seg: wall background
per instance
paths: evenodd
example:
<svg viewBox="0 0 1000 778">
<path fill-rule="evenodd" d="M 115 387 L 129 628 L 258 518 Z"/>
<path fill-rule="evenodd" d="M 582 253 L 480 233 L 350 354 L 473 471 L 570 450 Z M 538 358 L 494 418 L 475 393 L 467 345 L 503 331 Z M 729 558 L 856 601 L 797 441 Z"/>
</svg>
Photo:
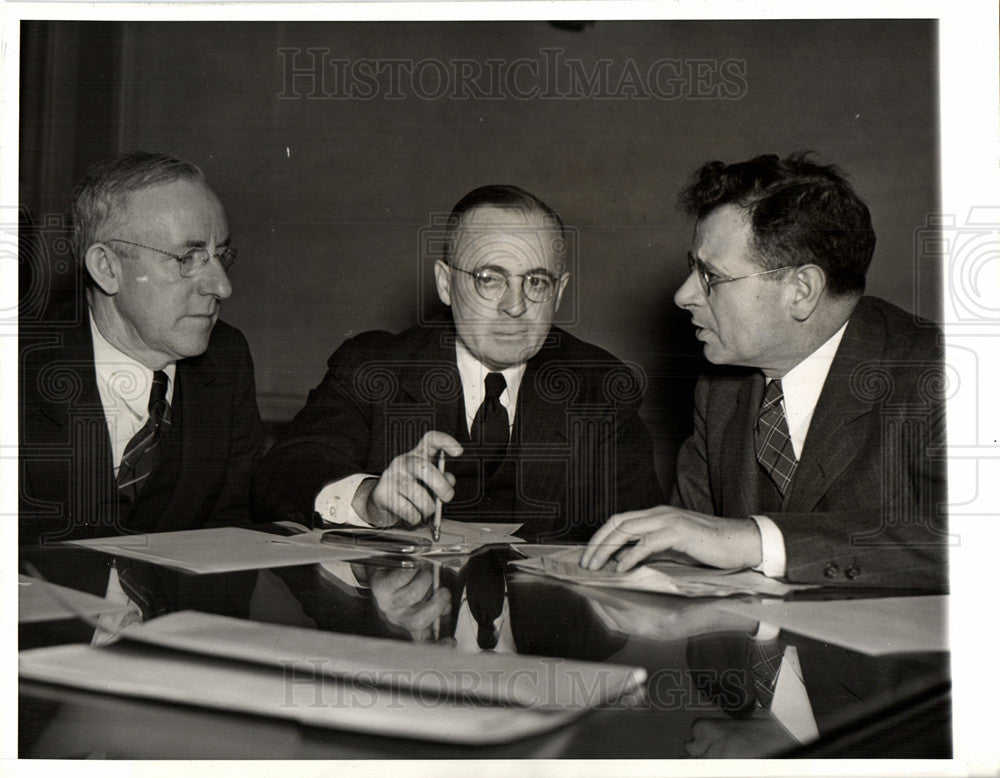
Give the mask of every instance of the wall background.
<svg viewBox="0 0 1000 778">
<path fill-rule="evenodd" d="M 467 191 L 484 183 L 515 183 L 546 199 L 575 231 L 576 267 L 561 325 L 642 367 L 649 383 L 644 414 L 655 435 L 661 481 L 669 487 L 676 448 L 690 429 L 691 387 L 702 361 L 685 314 L 674 308 L 670 297 L 684 278 L 691 225 L 674 208 L 675 194 L 696 167 L 712 158 L 732 162 L 761 153 L 813 149 L 820 160 L 841 164 L 872 210 L 878 241 L 868 291 L 928 316 L 938 310 L 939 274 L 914 267 L 914 234 L 939 207 L 936 25 L 931 21 L 807 21 L 511 23 L 174 23 L 23 22 L 21 33 L 21 221 L 36 226 L 40 246 L 21 263 L 22 311 L 38 311 L 78 289 L 56 239 L 74 182 L 93 161 L 118 151 L 139 148 L 166 152 L 199 163 L 227 208 L 234 245 L 241 251 L 223 318 L 245 331 L 255 356 L 261 412 L 272 423 L 289 419 L 324 372 L 326 358 L 346 337 L 371 328 L 400 330 L 438 308 L 422 233 Z M 479 70 L 475 84 L 459 79 Z"/>
</svg>

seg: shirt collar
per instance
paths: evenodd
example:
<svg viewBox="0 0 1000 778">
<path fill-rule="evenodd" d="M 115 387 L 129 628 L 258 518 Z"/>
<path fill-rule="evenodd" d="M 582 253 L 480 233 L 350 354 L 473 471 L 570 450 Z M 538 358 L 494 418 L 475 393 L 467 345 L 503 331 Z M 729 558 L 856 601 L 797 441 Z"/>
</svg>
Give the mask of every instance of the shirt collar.
<svg viewBox="0 0 1000 778">
<path fill-rule="evenodd" d="M 147 416 L 149 394 L 154 372 L 112 345 L 101 333 L 91 312 L 89 316 L 94 353 L 94 361 L 100 397 L 104 408 L 125 406 L 137 419 Z M 171 402 L 175 380 L 176 364 L 171 362 L 162 369 L 168 378 L 167 401 Z"/>
<path fill-rule="evenodd" d="M 847 326 L 847 321 L 831 337 L 789 371 L 781 380 L 781 384 L 789 430 L 796 430 L 800 423 L 811 417 L 817 403 L 829 371 Z"/>
<path fill-rule="evenodd" d="M 476 358 L 467 348 L 460 338 L 456 338 L 456 361 L 466 400 L 467 414 L 473 416 L 485 397 L 485 377 L 493 371 Z M 526 367 L 526 362 L 500 370 L 506 381 L 507 387 L 500 401 L 507 409 L 511 418 L 516 407 L 519 389 Z"/>
</svg>

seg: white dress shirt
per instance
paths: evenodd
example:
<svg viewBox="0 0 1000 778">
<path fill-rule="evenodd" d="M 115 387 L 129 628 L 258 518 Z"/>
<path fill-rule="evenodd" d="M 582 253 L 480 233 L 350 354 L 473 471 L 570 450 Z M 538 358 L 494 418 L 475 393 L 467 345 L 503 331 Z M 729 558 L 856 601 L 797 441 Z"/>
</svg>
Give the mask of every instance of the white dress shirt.
<svg viewBox="0 0 1000 778">
<path fill-rule="evenodd" d="M 90 320 L 94 352 L 94 360 L 98 389 L 108 429 L 113 458 L 114 471 L 116 476 L 126 447 L 131 438 L 143 427 L 148 419 L 148 402 L 154 371 L 121 352 L 104 338 L 91 315 Z M 171 363 L 162 370 L 168 376 L 167 403 L 172 402 L 176 365 Z"/>
<path fill-rule="evenodd" d="M 847 326 L 846 322 L 839 330 L 811 354 L 790 370 L 781 380 L 783 399 L 782 403 L 796 459 L 800 459 L 814 411 L 833 360 Z M 771 577 L 783 577 L 786 571 L 786 555 L 782 533 L 775 523 L 765 516 L 752 516 L 760 530 L 762 545 L 762 562 L 756 569 Z"/>
<path fill-rule="evenodd" d="M 108 430 L 116 478 L 126 445 L 148 420 L 148 402 L 154 372 L 111 345 L 100 332 L 91 313 L 90 321 L 97 386 Z M 116 632 L 128 623 L 142 619 L 138 607 L 133 604 L 131 611 L 125 614 L 101 618 L 92 640 L 92 644 L 99 645 L 115 639 Z M 115 567 L 112 563 L 105 598 L 121 606 L 131 602 L 122 590 Z M 171 403 L 175 379 L 176 365 L 171 363 L 162 370 L 168 376 L 167 401 Z"/>
<path fill-rule="evenodd" d="M 363 481 L 369 478 L 379 478 L 381 474 L 358 473 L 326 485 L 318 494 L 313 507 L 325 523 L 368 526 L 367 522 L 357 514 L 352 505 L 354 494 Z M 467 429 L 470 433 L 475 416 L 485 397 L 485 378 L 492 370 L 481 362 L 457 338 L 456 343 L 456 362 L 463 390 Z M 513 428 L 519 389 L 527 365 L 522 363 L 502 370 L 507 386 L 500 397 L 500 402 L 507 411 L 510 427 Z"/>
</svg>

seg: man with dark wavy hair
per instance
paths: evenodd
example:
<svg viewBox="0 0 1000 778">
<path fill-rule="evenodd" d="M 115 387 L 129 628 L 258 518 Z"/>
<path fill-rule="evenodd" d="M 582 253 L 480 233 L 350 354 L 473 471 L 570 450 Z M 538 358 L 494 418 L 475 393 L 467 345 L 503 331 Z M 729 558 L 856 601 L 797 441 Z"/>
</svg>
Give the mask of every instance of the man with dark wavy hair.
<svg viewBox="0 0 1000 778">
<path fill-rule="evenodd" d="M 244 335 L 218 319 L 221 305 L 233 292 L 227 273 L 236 259 L 223 206 L 196 165 L 161 154 L 134 151 L 95 164 L 74 190 L 72 205 L 75 250 L 87 302 L 75 321 L 70 313 L 52 318 L 59 323 L 21 328 L 21 369 L 19 541 L 24 554 L 57 581 L 99 592 L 108 584 L 108 560 L 93 553 L 90 566 L 69 567 L 59 562 L 58 541 L 248 522 L 251 477 L 260 455 L 263 435 L 256 403 L 252 360 Z"/>
<path fill-rule="evenodd" d="M 597 570 L 616 554 L 618 568 L 625 571 L 655 552 L 670 549 L 721 568 L 750 567 L 795 582 L 939 589 L 945 586 L 943 368 L 941 330 L 882 300 L 862 295 L 876 240 L 868 208 L 838 170 L 797 153 L 784 159 L 769 154 L 736 164 L 713 162 L 703 166 L 680 196 L 680 206 L 696 220 L 687 279 L 674 296 L 675 304 L 689 312 L 707 361 L 719 366 L 700 379 L 695 392 L 695 430 L 680 451 L 671 505 L 616 515 L 594 535 L 581 563 Z"/>
<path fill-rule="evenodd" d="M 444 502 L 444 516 L 456 520 L 523 523 L 522 535 L 532 540 L 586 540 L 611 513 L 655 504 L 662 499 L 654 471 L 650 435 L 638 414 L 643 382 L 616 357 L 551 325 L 569 280 L 564 229 L 558 215 L 540 199 L 518 187 L 494 184 L 473 190 L 460 200 L 449 217 L 443 256 L 434 267 L 437 294 L 452 314 L 446 320 L 400 333 L 370 332 L 348 340 L 330 358 L 326 375 L 292 423 L 289 436 L 270 451 L 257 475 L 255 491 L 263 518 L 309 521 L 315 511 L 323 521 L 381 527 L 418 525 L 433 515 L 437 498 Z M 448 455 L 444 474 L 436 466 L 440 451 Z"/>
</svg>

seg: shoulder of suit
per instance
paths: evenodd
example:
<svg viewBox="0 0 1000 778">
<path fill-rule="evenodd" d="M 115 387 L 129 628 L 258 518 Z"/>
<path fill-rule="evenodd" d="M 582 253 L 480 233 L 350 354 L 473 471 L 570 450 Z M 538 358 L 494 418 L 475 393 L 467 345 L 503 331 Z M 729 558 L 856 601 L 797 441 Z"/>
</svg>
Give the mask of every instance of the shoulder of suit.
<svg viewBox="0 0 1000 778">
<path fill-rule="evenodd" d="M 219 319 L 213 328 L 206 352 L 219 353 L 249 352 L 249 344 L 241 330 Z"/>
<path fill-rule="evenodd" d="M 942 331 L 939 325 L 909 312 L 881 298 L 867 296 L 862 298 L 851 319 L 867 327 L 877 326 L 885 338 L 886 352 L 890 358 L 915 359 L 925 356 L 929 358 L 939 358 L 942 347 Z M 867 332 L 863 336 L 870 337 L 876 333 Z"/>
<path fill-rule="evenodd" d="M 396 333 L 380 330 L 367 331 L 351 337 L 342 342 L 328 360 L 328 365 L 332 370 L 362 362 L 380 361 L 388 363 L 410 364 L 416 361 L 424 361 L 440 350 L 442 356 L 449 354 L 447 337 L 449 330 L 443 326 L 418 326 Z"/>
<path fill-rule="evenodd" d="M 591 364 L 598 369 L 609 369 L 624 365 L 623 361 L 605 349 L 594 344 L 584 341 L 557 327 L 552 327 L 546 341 L 539 355 L 544 358 L 573 360 Z"/>
</svg>

